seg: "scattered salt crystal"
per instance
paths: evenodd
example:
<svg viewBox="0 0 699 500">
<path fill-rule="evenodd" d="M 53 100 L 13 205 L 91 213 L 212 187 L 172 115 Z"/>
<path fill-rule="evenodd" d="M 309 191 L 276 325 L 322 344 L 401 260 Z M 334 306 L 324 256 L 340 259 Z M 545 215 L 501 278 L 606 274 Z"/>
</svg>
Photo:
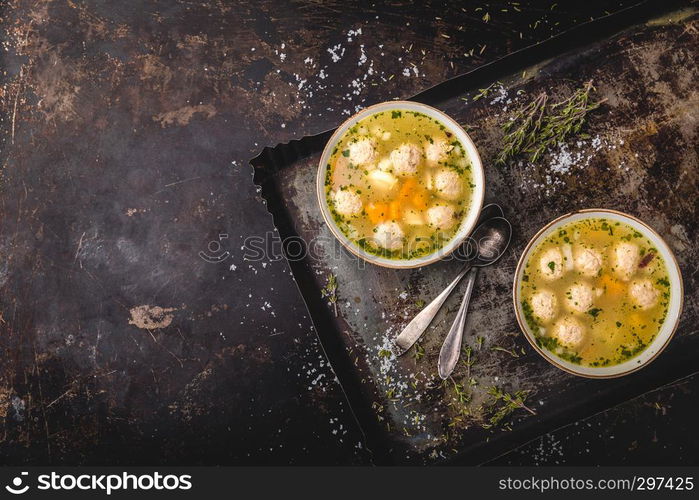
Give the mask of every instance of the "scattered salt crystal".
<svg viewBox="0 0 699 500">
<path fill-rule="evenodd" d="M 561 174 L 568 173 L 572 167 L 574 160 L 573 156 L 569 150 L 567 144 L 563 143 L 559 143 L 559 151 L 552 154 L 552 162 L 550 165 L 550 170 L 555 173 Z"/>
<path fill-rule="evenodd" d="M 353 37 L 355 37 L 362 34 L 362 30 L 361 27 L 354 30 L 350 29 L 347 33 L 347 42 L 351 42 L 353 41 Z"/>
<path fill-rule="evenodd" d="M 333 47 L 327 49 L 327 52 L 330 53 L 333 62 L 336 63 L 342 58 L 345 52 L 345 48 L 342 48 L 341 44 L 338 44 Z"/>
<path fill-rule="evenodd" d="M 366 54 L 364 50 L 364 45 L 360 45 L 360 56 L 358 64 L 360 66 L 366 63 L 368 59 Z"/>
<path fill-rule="evenodd" d="M 490 104 L 497 104 L 502 103 L 506 101 L 509 103 L 511 101 L 507 101 L 508 95 L 508 93 L 504 86 L 500 85 L 494 90 L 498 93 L 497 94 L 491 101 Z"/>
</svg>

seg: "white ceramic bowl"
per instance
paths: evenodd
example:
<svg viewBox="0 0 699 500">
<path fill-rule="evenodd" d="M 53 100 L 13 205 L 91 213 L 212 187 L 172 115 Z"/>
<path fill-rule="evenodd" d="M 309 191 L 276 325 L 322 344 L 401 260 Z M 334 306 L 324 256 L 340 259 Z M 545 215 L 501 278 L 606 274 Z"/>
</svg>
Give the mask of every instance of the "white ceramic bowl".
<svg viewBox="0 0 699 500">
<path fill-rule="evenodd" d="M 316 180 L 318 202 L 324 219 L 333 234 L 345 248 L 357 256 L 369 262 L 380 266 L 394 268 L 413 268 L 430 264 L 452 253 L 469 235 L 475 227 L 483 204 L 485 185 L 483 166 L 477 150 L 471 138 L 461 126 L 447 115 L 436 109 L 420 103 L 408 101 L 388 101 L 368 107 L 348 119 L 337 129 L 328 142 L 320 159 Z M 463 146 L 470 160 L 474 185 L 470 205 L 456 234 L 444 247 L 432 253 L 413 259 L 391 259 L 375 255 L 365 251 L 350 241 L 336 225 L 327 203 L 325 188 L 326 173 L 330 157 L 336 145 L 347 130 L 366 117 L 386 110 L 403 110 L 420 112 L 442 123 L 449 131 L 453 133 Z"/>
<path fill-rule="evenodd" d="M 614 210 L 602 209 L 586 209 L 564 215 L 554 220 L 545 226 L 531 239 L 520 258 L 515 274 L 513 294 L 515 311 L 518 322 L 527 339 L 537 352 L 554 365 L 563 370 L 576 375 L 591 378 L 613 378 L 629 374 L 645 366 L 658 356 L 670 341 L 678 325 L 683 303 L 683 286 L 681 273 L 673 253 L 663 239 L 650 227 L 635 217 Z M 560 358 L 553 353 L 538 346 L 535 338 L 525 321 L 521 303 L 520 290 L 525 265 L 533 251 L 539 243 L 560 227 L 569 223 L 588 218 L 603 218 L 624 223 L 637 230 L 651 241 L 666 263 L 670 285 L 671 296 L 666 319 L 654 340 L 638 355 L 622 363 L 613 366 L 593 367 L 579 365 Z"/>
</svg>

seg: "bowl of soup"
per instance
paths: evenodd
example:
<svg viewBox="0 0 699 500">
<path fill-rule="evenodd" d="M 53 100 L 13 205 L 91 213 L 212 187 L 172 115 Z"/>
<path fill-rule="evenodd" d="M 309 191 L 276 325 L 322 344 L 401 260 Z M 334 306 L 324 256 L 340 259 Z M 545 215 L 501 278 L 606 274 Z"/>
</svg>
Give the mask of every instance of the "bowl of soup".
<svg viewBox="0 0 699 500">
<path fill-rule="evenodd" d="M 337 240 L 353 254 L 376 265 L 394 268 L 411 268 L 430 264 L 452 253 L 468 236 L 475 227 L 483 202 L 485 186 L 483 167 L 475 145 L 464 129 L 446 114 L 427 105 L 406 101 L 390 101 L 366 108 L 343 123 L 329 140 L 320 159 L 317 177 L 317 197 L 324 220 Z"/>
<path fill-rule="evenodd" d="M 547 361 L 568 372 L 589 378 L 608 378 L 626 375 L 648 364 L 667 346 L 677 327 L 683 303 L 683 288 L 680 270 L 672 251 L 660 236 L 646 224 L 634 217 L 617 211 L 602 209 L 590 209 L 567 214 L 549 223 L 534 236 L 523 252 L 516 270 L 513 294 L 517 320 L 528 341 Z"/>
</svg>

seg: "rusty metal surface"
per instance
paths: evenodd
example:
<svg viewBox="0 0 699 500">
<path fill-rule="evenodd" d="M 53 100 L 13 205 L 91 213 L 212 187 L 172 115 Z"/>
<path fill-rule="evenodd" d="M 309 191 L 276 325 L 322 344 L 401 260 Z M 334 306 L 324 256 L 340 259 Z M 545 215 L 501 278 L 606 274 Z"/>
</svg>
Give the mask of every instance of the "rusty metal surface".
<svg viewBox="0 0 699 500">
<path fill-rule="evenodd" d="M 655 466 L 666 464 L 695 466 L 697 459 L 696 450 L 699 445 L 699 435 L 693 431 L 693 422 L 681 416 L 693 412 L 696 405 L 696 392 L 699 387 L 699 374 L 689 377 L 649 392 L 606 411 L 556 430 L 540 437 L 512 452 L 491 461 L 489 465 L 559 465 L 610 466 L 630 465 Z"/>
<path fill-rule="evenodd" d="M 397 359 L 388 353 L 392 339 L 419 308 L 417 301 L 428 302 L 444 288 L 459 267 L 459 262 L 441 262 L 420 270 L 400 271 L 362 265 L 346 252 L 339 251 L 329 231 L 324 225 L 315 200 L 315 169 L 324 136 L 294 145 L 296 151 L 308 146 L 310 155 L 285 168 L 283 161 L 274 174 L 260 172 L 259 179 L 267 184 L 266 196 L 274 196 L 272 213 L 308 242 L 313 251 L 307 259 L 311 277 L 304 275 L 302 287 L 313 316 L 321 326 L 332 325 L 333 331 L 320 332 L 322 338 L 339 337 L 357 373 L 338 376 L 360 378 L 362 404 L 372 408 L 375 431 L 392 461 L 426 463 L 460 454 L 476 462 L 553 428 L 696 370 L 691 352 L 697 346 L 696 327 L 699 311 L 696 276 L 696 226 L 699 167 L 696 145 L 699 73 L 695 64 L 698 44 L 697 13 L 692 9 L 672 14 L 622 33 L 611 39 L 527 69 L 523 74 L 504 76 L 486 97 L 474 102 L 472 93 L 444 95 L 437 106 L 468 127 L 486 164 L 487 200 L 500 202 L 514 223 L 515 236 L 508 254 L 496 267 L 481 273 L 468 318 L 465 339 L 473 350 L 474 364 L 460 367 L 453 380 L 442 385 L 436 374 L 436 356 L 455 309 L 458 293 L 446 306 L 423 340 L 424 356 L 417 360 L 408 355 Z M 587 381 L 558 371 L 531 350 L 517 328 L 510 300 L 514 267 L 524 245 L 542 224 L 567 211 L 592 207 L 614 208 L 639 216 L 664 236 L 677 256 L 684 275 L 686 292 L 685 309 L 676 339 L 660 359 L 637 374 L 614 381 Z M 588 79 L 594 79 L 600 98 L 608 99 L 602 110 L 590 117 L 587 132 L 590 137 L 559 146 L 535 165 L 522 160 L 503 168 L 493 164 L 501 145 L 501 127 L 511 110 L 542 90 L 560 98 Z M 526 390 L 536 417 L 517 411 L 509 428 L 487 429 L 492 401 L 486 390 L 494 385 L 509 391 Z M 319 292 L 330 272 L 338 276 L 339 318 L 324 311 Z M 461 403 L 453 384 L 463 384 L 469 401 Z M 260 160 L 259 169 L 274 169 Z"/>
</svg>

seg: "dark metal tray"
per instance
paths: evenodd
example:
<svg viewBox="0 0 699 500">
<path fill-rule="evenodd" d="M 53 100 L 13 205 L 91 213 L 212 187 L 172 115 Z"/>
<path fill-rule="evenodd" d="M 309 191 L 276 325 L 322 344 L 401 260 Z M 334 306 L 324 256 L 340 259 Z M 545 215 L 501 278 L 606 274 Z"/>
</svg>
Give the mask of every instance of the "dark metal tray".
<svg viewBox="0 0 699 500">
<path fill-rule="evenodd" d="M 515 231 L 511 248 L 497 266 L 480 273 L 466 326 L 465 342 L 472 350 L 472 366 L 461 363 L 452 380 L 442 384 L 436 373 L 436 356 L 461 294 L 453 295 L 422 340 L 423 356 L 409 354 L 397 359 L 387 353 L 391 341 L 419 308 L 419 301 L 429 302 L 450 281 L 460 264 L 444 260 L 422 269 L 399 271 L 363 264 L 338 246 L 322 220 L 315 196 L 315 174 L 319 157 L 332 130 L 268 149 L 252 160 L 255 178 L 286 247 L 289 263 L 323 346 L 357 416 L 377 463 L 427 463 L 454 459 L 479 464 L 559 426 L 574 421 L 698 370 L 693 356 L 699 346 L 696 326 L 698 317 L 696 228 L 699 163 L 692 138 L 696 136 L 696 95 L 697 13 L 693 8 L 671 11 L 678 3 L 643 2 L 627 10 L 581 26 L 555 38 L 438 85 L 412 98 L 443 110 L 467 128 L 481 151 L 487 178 L 486 202 L 499 202 L 512 222 Z M 525 243 L 543 224 L 564 212 L 589 207 L 613 208 L 636 215 L 654 227 L 671 245 L 683 270 L 686 291 L 685 308 L 676 338 L 659 358 L 643 370 L 618 380 L 589 380 L 572 376 L 549 365 L 530 348 L 517 327 L 510 292 L 516 263 Z M 560 97 L 591 78 L 607 104 L 589 118 L 586 130 L 590 137 L 571 140 L 534 164 L 522 160 L 500 168 L 493 163 L 502 142 L 501 127 L 515 105 L 542 91 Z M 519 409 L 498 426 L 488 426 L 494 403 L 487 391 L 492 385 L 509 392 L 527 391 L 527 404 L 537 415 Z M 337 318 L 321 292 L 330 273 L 338 276 Z M 309 243 L 299 258 L 300 240 Z"/>
</svg>

